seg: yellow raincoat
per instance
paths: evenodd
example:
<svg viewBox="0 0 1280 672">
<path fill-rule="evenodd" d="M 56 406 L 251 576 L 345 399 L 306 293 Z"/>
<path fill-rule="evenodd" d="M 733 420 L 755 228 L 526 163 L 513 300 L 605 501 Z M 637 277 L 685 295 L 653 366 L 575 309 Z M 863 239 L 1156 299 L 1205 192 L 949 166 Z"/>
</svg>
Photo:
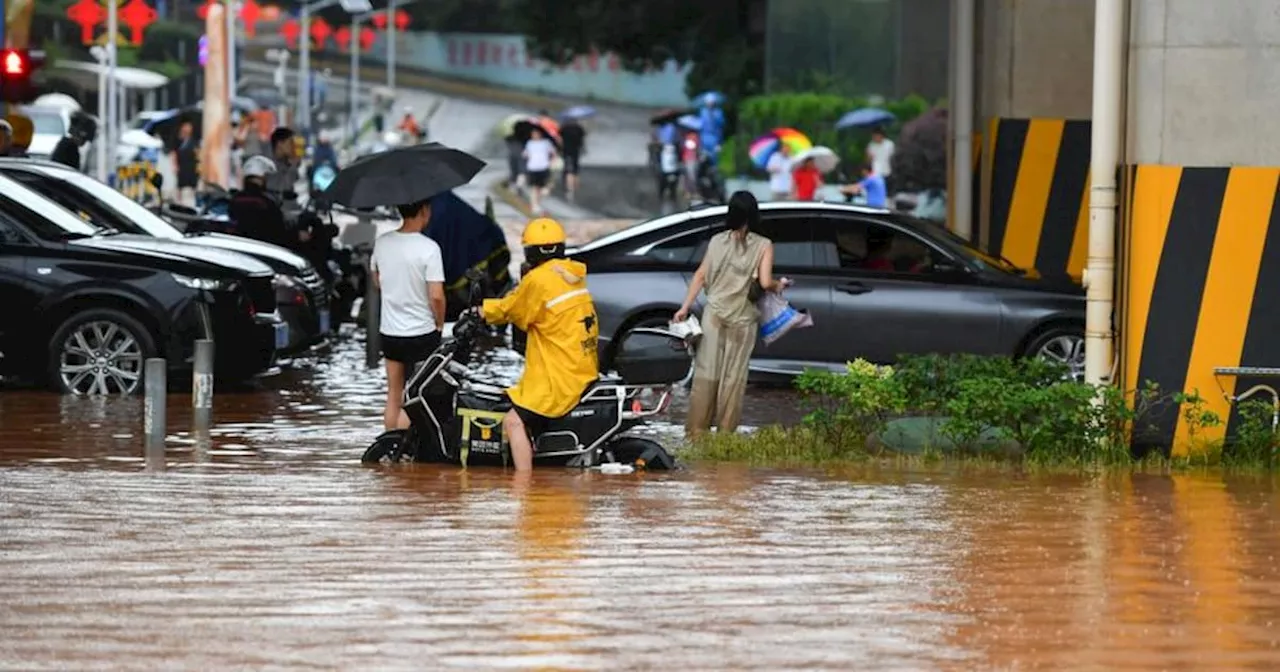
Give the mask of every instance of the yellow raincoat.
<svg viewBox="0 0 1280 672">
<path fill-rule="evenodd" d="M 598 323 L 593 302 L 586 286 L 586 265 L 566 259 L 552 259 L 529 271 L 505 298 L 484 300 L 482 314 L 487 323 L 510 323 L 528 333 L 525 368 L 519 383 L 508 390 L 512 403 L 545 417 L 556 418 L 563 416 L 575 407 L 587 386 L 598 378 Z"/>
</svg>

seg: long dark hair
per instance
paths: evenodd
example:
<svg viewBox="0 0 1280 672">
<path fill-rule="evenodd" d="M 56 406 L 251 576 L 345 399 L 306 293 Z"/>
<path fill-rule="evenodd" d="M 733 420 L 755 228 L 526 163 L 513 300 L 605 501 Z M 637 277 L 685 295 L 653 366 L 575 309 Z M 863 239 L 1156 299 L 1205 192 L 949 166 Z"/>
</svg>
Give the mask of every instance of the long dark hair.
<svg viewBox="0 0 1280 672">
<path fill-rule="evenodd" d="M 730 230 L 742 232 L 758 230 L 760 219 L 758 201 L 750 191 L 740 190 L 732 194 L 729 200 L 726 224 Z"/>
</svg>

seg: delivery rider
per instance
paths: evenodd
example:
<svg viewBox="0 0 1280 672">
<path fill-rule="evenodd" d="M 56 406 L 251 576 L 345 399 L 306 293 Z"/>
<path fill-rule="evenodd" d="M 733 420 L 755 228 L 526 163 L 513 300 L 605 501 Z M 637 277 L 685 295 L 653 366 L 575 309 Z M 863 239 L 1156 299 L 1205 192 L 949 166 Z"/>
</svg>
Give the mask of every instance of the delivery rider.
<svg viewBox="0 0 1280 672">
<path fill-rule="evenodd" d="M 565 258 L 565 229 L 552 219 L 538 218 L 529 223 L 522 233 L 522 244 L 531 269 L 505 298 L 485 300 L 481 309 L 482 319 L 491 324 L 509 323 L 528 333 L 525 367 L 520 381 L 507 391 L 514 407 L 502 420 L 516 470 L 527 471 L 532 468 L 533 440 L 546 430 L 548 423 L 569 413 L 578 403 L 586 388 L 598 378 L 598 322 L 592 298 L 587 288 L 585 264 Z"/>
</svg>

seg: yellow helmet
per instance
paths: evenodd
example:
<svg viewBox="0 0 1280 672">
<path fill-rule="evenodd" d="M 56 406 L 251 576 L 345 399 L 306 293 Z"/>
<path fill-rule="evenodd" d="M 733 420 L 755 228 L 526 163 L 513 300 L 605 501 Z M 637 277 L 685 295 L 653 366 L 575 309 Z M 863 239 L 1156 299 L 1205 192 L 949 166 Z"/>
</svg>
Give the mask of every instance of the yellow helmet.
<svg viewBox="0 0 1280 672">
<path fill-rule="evenodd" d="M 538 246 L 548 246 L 566 243 L 566 236 L 563 227 L 553 219 L 547 218 L 539 218 L 531 221 L 525 228 L 522 234 L 521 242 L 523 247 Z"/>
</svg>

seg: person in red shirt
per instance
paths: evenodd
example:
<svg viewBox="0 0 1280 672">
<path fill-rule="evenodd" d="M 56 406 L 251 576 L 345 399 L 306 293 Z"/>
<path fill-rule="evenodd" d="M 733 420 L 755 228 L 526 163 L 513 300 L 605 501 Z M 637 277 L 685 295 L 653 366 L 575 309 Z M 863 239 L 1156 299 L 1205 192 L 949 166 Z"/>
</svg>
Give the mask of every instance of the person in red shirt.
<svg viewBox="0 0 1280 672">
<path fill-rule="evenodd" d="M 815 200 L 816 193 L 823 183 L 821 174 L 812 158 L 806 158 L 793 172 L 793 180 L 794 200 L 809 201 Z"/>
</svg>

